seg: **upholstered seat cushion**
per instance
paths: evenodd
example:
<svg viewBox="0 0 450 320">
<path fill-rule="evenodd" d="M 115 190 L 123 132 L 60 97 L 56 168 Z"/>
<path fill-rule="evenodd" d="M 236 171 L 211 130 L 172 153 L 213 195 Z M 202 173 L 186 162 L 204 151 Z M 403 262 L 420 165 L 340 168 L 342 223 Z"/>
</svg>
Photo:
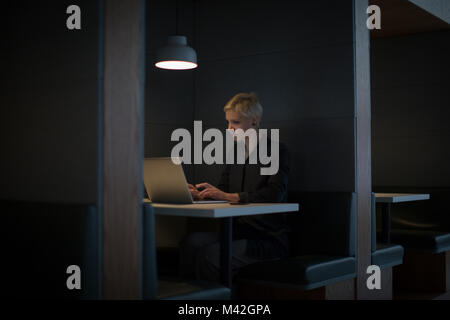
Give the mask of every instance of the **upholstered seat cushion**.
<svg viewBox="0 0 450 320">
<path fill-rule="evenodd" d="M 434 253 L 438 253 L 450 250 L 450 233 L 440 232 L 441 231 L 425 230 L 403 229 L 396 229 L 391 231 L 391 241 L 400 244 L 406 248 L 409 249 L 425 250 Z"/>
<path fill-rule="evenodd" d="M 354 257 L 343 257 L 319 255 L 303 255 L 305 256 L 292 257 L 278 260 L 261 262 L 250 265 L 243 268 L 239 271 L 239 278 L 249 280 L 262 280 L 266 282 L 271 282 L 282 283 L 295 286 L 303 287 L 303 289 L 310 289 L 328 284 L 340 278 L 345 279 L 355 276 L 356 270 L 356 261 Z"/>
<path fill-rule="evenodd" d="M 381 269 L 395 266 L 396 265 L 402 264 L 403 260 L 404 249 L 401 245 L 391 244 L 386 244 L 378 243 L 376 247 L 376 251 L 372 253 L 372 265 L 378 265 Z"/>
</svg>

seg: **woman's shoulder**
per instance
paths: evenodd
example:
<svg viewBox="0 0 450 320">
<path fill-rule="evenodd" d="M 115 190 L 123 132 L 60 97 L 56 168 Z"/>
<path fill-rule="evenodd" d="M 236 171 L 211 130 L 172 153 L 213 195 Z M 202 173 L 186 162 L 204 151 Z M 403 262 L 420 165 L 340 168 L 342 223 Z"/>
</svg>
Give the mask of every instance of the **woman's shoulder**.
<svg viewBox="0 0 450 320">
<path fill-rule="evenodd" d="M 282 142 L 278 141 L 278 145 L 279 153 L 278 151 L 279 159 L 280 163 L 284 164 L 285 166 L 289 166 L 289 164 L 291 160 L 291 155 L 288 148 L 287 144 L 286 144 Z M 272 144 L 272 140 L 270 139 L 268 139 L 268 145 L 270 149 L 270 154 L 272 154 L 271 149 Z"/>
<path fill-rule="evenodd" d="M 289 151 L 287 144 L 283 142 L 279 141 L 277 141 L 278 143 L 278 145 L 280 153 L 288 153 Z M 272 146 L 272 141 L 269 137 L 268 141 L 268 145 L 271 146 Z"/>
</svg>

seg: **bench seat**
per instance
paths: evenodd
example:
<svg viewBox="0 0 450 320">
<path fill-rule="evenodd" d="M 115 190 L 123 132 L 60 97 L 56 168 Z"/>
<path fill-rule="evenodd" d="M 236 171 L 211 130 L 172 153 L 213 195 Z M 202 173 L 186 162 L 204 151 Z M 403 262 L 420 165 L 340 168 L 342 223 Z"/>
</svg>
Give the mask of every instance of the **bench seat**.
<svg viewBox="0 0 450 320">
<path fill-rule="evenodd" d="M 403 262 L 404 249 L 401 245 L 391 244 L 378 243 L 376 247 L 376 251 L 372 252 L 372 264 L 378 266 L 382 269 L 391 267 L 402 264 Z"/>
<path fill-rule="evenodd" d="M 239 278 L 246 280 L 253 280 L 264 279 L 263 282 L 270 283 L 272 282 L 303 290 L 309 290 L 351 278 L 356 277 L 356 261 L 354 257 L 343 257 L 319 255 L 305 255 L 270 261 L 266 261 L 252 264 L 243 268 L 239 271 Z"/>
</svg>

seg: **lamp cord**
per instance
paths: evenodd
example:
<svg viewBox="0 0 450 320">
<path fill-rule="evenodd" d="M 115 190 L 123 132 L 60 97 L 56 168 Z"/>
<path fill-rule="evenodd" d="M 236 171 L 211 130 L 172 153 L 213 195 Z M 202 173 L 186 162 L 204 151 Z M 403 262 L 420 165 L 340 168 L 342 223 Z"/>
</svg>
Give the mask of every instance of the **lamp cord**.
<svg viewBox="0 0 450 320">
<path fill-rule="evenodd" d="M 176 0 L 176 35 L 178 35 L 178 21 L 179 11 L 178 13 L 179 9 L 179 4 L 178 0 Z"/>
</svg>

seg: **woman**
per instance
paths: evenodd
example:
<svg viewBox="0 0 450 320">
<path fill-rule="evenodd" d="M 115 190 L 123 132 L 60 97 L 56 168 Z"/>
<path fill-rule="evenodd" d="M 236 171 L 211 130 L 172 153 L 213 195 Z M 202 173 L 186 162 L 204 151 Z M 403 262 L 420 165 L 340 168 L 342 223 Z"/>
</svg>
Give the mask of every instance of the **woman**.
<svg viewBox="0 0 450 320">
<path fill-rule="evenodd" d="M 188 186 L 194 198 L 199 199 L 207 198 L 245 203 L 250 202 L 286 202 L 289 167 L 289 153 L 283 144 L 279 143 L 279 171 L 273 175 L 260 175 L 262 164 L 248 164 L 248 155 L 259 150 L 249 150 L 249 142 L 245 139 L 245 164 L 227 164 L 217 187 L 206 182 Z M 288 254 L 288 229 L 284 214 L 263 215 L 239 217 L 233 219 L 232 267 L 234 271 L 248 264 L 264 260 L 280 258 Z M 220 264 L 220 246 L 217 233 L 198 232 L 189 235 L 180 243 L 181 255 L 181 268 L 183 276 L 195 276 L 198 280 L 218 281 Z M 228 129 L 241 129 L 245 132 L 250 129 L 258 129 L 263 110 L 255 93 L 238 93 L 224 107 L 225 116 L 228 123 Z M 271 144 L 268 140 L 267 144 L 269 153 Z"/>
</svg>

